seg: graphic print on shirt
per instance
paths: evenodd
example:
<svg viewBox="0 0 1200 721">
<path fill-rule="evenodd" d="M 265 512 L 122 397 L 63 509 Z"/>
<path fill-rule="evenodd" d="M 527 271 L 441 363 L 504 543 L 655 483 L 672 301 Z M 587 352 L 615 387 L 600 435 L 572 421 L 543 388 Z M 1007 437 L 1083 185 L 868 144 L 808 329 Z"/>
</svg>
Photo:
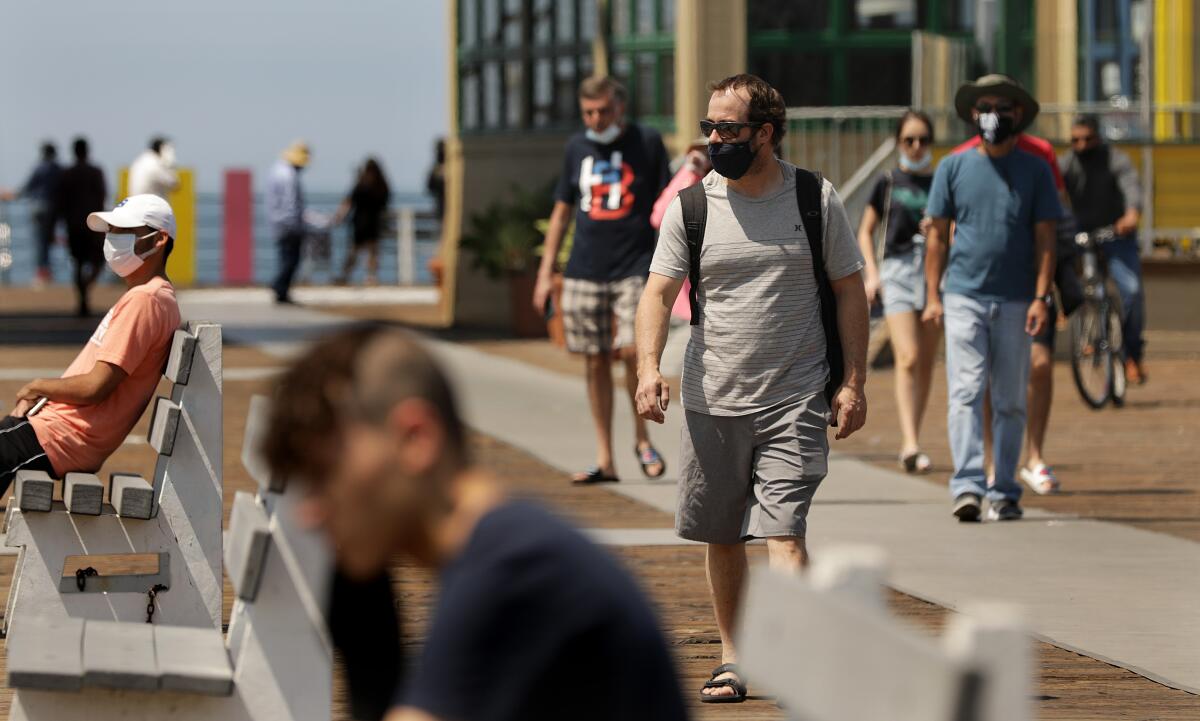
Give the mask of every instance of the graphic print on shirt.
<svg viewBox="0 0 1200 721">
<path fill-rule="evenodd" d="M 581 199 L 580 204 L 587 212 L 589 217 L 594 220 L 617 220 L 627 217 L 632 210 L 635 198 L 630 187 L 635 179 L 632 167 L 624 162 L 620 151 L 614 151 L 609 160 L 588 156 L 581 161 L 579 180 Z"/>
<path fill-rule="evenodd" d="M 109 328 L 115 308 L 111 308 L 106 314 L 90 339 L 91 344 L 102 347 L 103 340 Z"/>
</svg>

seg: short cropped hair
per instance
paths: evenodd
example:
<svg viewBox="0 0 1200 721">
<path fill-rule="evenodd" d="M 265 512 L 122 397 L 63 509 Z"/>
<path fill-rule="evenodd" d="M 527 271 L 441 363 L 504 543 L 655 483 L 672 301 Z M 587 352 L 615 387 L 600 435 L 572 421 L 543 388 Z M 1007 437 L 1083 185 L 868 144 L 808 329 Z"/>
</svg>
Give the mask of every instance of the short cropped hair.
<svg viewBox="0 0 1200 721">
<path fill-rule="evenodd" d="M 605 98 L 610 96 L 622 104 L 626 104 L 628 95 L 624 86 L 618 81 L 610 76 L 593 76 L 587 78 L 580 83 L 578 95 L 580 99 L 596 100 Z"/>
<path fill-rule="evenodd" d="M 428 402 L 440 417 L 448 443 L 447 450 L 461 466 L 467 463 L 466 434 L 449 380 L 429 353 L 406 332 L 375 324 L 363 324 L 322 339 L 291 365 L 278 382 L 262 451 L 273 476 L 284 478 L 295 477 L 319 485 L 324 479 L 304 475 L 340 436 L 348 419 L 382 426 L 393 407 L 414 397 Z"/>
<path fill-rule="evenodd" d="M 1099 118 L 1096 114 L 1088 113 L 1076 115 L 1073 119 L 1072 124 L 1076 126 L 1086 127 L 1098 135 L 1099 133 L 1100 122 Z"/>
<path fill-rule="evenodd" d="M 754 122 L 762 122 L 775 127 L 771 143 L 778 148 L 786 132 L 786 105 L 780 92 L 757 76 L 746 74 L 738 74 L 726 78 L 709 86 L 710 92 L 730 92 L 744 89 L 749 96 L 749 121 Z"/>
</svg>

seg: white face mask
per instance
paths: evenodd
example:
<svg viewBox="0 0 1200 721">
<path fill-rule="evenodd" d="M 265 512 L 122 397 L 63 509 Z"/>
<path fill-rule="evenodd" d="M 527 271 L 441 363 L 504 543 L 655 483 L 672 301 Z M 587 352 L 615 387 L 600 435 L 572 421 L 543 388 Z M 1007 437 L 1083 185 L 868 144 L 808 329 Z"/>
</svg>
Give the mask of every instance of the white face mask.
<svg viewBox="0 0 1200 721">
<path fill-rule="evenodd" d="M 622 131 L 618 124 L 614 123 L 608 126 L 605 130 L 597 132 L 591 129 L 587 129 L 585 134 L 588 139 L 594 142 L 604 145 L 610 144 L 615 141 Z"/>
<path fill-rule="evenodd" d="M 155 236 L 160 232 L 156 230 L 138 238 L 131 234 L 118 234 L 110 233 L 106 234 L 104 244 L 104 256 L 110 268 L 119 276 L 123 278 L 128 276 L 137 270 L 143 263 L 144 259 L 154 254 L 159 249 L 155 247 L 143 254 L 139 255 L 135 253 L 135 246 L 138 241 Z"/>
</svg>

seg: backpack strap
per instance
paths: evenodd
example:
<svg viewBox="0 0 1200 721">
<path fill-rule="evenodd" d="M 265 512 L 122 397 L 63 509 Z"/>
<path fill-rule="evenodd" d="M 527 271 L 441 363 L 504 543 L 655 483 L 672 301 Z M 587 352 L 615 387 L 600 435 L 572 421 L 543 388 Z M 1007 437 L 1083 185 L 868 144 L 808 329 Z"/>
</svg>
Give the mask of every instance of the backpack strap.
<svg viewBox="0 0 1200 721">
<path fill-rule="evenodd" d="M 700 272 L 700 257 L 707 217 L 707 197 L 701 182 L 680 190 L 679 195 L 689 254 L 689 279 L 690 283 L 689 300 L 691 311 L 690 325 L 697 325 L 699 321 L 699 310 L 698 295 Z"/>
<path fill-rule="evenodd" d="M 812 257 L 812 265 L 817 284 L 820 303 L 820 314 L 826 342 L 826 358 L 829 369 L 829 379 L 824 390 L 827 403 L 832 404 L 833 396 L 844 380 L 844 360 L 837 320 L 836 299 L 825 266 L 823 248 L 823 228 L 822 196 L 824 179 L 820 173 L 798 168 L 796 174 L 796 187 L 797 201 Z M 832 425 L 836 426 L 836 416 L 830 420 Z"/>
</svg>

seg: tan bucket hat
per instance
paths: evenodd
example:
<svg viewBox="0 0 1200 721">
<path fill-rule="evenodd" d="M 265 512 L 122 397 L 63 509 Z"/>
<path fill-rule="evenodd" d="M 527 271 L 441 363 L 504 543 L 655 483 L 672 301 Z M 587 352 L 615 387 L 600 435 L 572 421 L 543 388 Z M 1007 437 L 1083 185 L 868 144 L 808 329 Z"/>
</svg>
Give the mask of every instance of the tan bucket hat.
<svg viewBox="0 0 1200 721">
<path fill-rule="evenodd" d="M 1016 133 L 1020 133 L 1030 126 L 1040 110 L 1038 102 L 1013 78 L 1000 74 L 988 74 L 975 81 L 966 83 L 958 89 L 955 98 L 955 108 L 958 116 L 968 123 L 973 123 L 972 111 L 978 99 L 983 96 L 994 95 L 1006 98 L 1023 107 L 1022 117 L 1014 129 Z"/>
</svg>

